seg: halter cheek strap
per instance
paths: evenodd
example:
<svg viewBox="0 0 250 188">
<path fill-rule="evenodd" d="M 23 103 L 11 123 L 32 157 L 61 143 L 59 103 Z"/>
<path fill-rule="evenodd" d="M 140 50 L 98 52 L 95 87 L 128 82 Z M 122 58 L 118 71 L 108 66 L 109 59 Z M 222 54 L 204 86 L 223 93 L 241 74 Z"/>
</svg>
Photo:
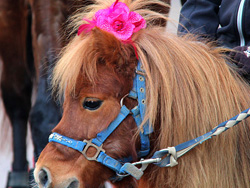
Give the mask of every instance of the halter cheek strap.
<svg viewBox="0 0 250 188">
<path fill-rule="evenodd" d="M 153 132 L 153 130 L 152 126 L 150 126 L 148 121 L 141 127 L 140 128 L 143 118 L 144 120 L 146 108 L 146 90 L 145 73 L 139 60 L 136 70 L 136 75 L 133 82 L 133 87 L 128 96 L 129 97 L 137 100 L 138 102 L 138 106 L 137 106 L 131 110 L 134 119 L 137 125 L 138 129 L 143 129 L 140 132 L 141 146 L 141 150 L 138 154 L 139 157 L 147 156 L 149 154 L 150 150 L 150 145 L 149 136 L 147 136 Z"/>
<path fill-rule="evenodd" d="M 139 61 L 137 66 L 136 73 L 133 84 L 133 88 L 128 96 L 138 101 L 138 105 L 131 110 L 130 110 L 124 105 L 122 105 L 120 112 L 114 121 L 104 130 L 98 133 L 96 137 L 90 140 L 79 141 L 56 133 L 52 133 L 49 138 L 49 142 L 56 142 L 76 150 L 80 152 L 84 155 L 86 159 L 91 160 L 97 161 L 111 169 L 116 172 L 117 176 L 113 180 L 119 181 L 124 177 L 130 175 L 139 180 L 143 174 L 143 171 L 134 165 L 128 162 L 132 162 L 132 157 L 122 159 L 118 160 L 114 159 L 106 154 L 102 146 L 104 142 L 110 135 L 121 123 L 129 114 L 133 114 L 132 115 L 139 129 L 144 118 L 146 106 L 145 107 L 146 97 L 146 93 L 145 74 L 143 71 L 140 61 Z M 144 157 L 148 155 L 150 151 L 150 143 L 148 135 L 154 131 L 152 129 L 147 121 L 142 127 L 142 131 L 140 131 L 141 149 L 137 154 L 139 158 Z M 96 150 L 95 156 L 89 157 L 86 153 L 89 147 L 94 147 Z"/>
</svg>

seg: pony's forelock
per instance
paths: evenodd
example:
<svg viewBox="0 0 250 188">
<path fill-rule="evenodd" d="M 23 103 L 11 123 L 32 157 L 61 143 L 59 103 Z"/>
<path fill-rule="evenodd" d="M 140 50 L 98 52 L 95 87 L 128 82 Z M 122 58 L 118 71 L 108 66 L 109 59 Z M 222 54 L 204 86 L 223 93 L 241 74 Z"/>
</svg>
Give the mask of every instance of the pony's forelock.
<svg viewBox="0 0 250 188">
<path fill-rule="evenodd" d="M 79 9 L 76 14 L 69 19 L 68 23 L 69 30 L 71 30 L 72 39 L 70 43 L 63 49 L 60 56 L 61 56 L 54 70 L 53 74 L 52 85 L 54 93 L 57 93 L 60 98 L 63 96 L 66 84 L 70 91 L 74 91 L 76 81 L 80 71 L 84 71 L 84 72 L 93 83 L 94 81 L 94 77 L 96 74 L 96 64 L 100 58 L 100 57 L 94 48 L 92 32 L 85 34 L 87 35 L 76 36 L 77 30 L 80 25 L 87 22 L 83 18 L 89 20 L 93 19 L 94 15 L 98 10 L 106 8 L 110 6 L 115 1 L 111 0 L 104 1 L 100 0 L 95 0 L 95 3 L 86 7 L 83 9 Z M 134 11 L 142 15 L 146 19 L 148 29 L 157 19 L 168 20 L 167 16 L 153 11 L 148 9 L 152 4 L 160 6 L 167 9 L 169 8 L 169 5 L 157 0 L 151 0 L 147 1 L 141 0 L 134 1 L 130 0 L 118 1 L 123 2 L 127 4 L 130 9 L 130 11 Z M 130 56 L 132 47 L 130 42 L 130 45 L 123 45 L 121 51 L 123 52 L 123 56 Z M 137 33 L 132 36 L 132 41 L 135 41 L 139 33 Z M 95 41 L 99 41 L 98 37 Z M 138 32 L 140 33 L 143 31 Z"/>
</svg>

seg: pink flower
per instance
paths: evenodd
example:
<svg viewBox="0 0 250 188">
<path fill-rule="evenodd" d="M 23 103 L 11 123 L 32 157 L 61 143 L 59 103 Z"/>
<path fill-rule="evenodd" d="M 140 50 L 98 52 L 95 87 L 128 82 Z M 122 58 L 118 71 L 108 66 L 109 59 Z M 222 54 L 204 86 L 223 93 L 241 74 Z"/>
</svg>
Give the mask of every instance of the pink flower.
<svg viewBox="0 0 250 188">
<path fill-rule="evenodd" d="M 91 21 L 87 21 L 89 22 L 88 26 L 89 28 L 87 30 L 94 27 L 95 26 L 99 27 L 101 29 L 111 33 L 117 37 L 119 39 L 123 40 L 127 40 L 131 39 L 132 34 L 140 30 L 141 29 L 146 27 L 146 23 L 143 17 L 139 14 L 134 12 L 130 12 L 129 9 L 125 3 L 120 2 L 116 2 L 112 4 L 109 8 L 100 10 L 95 13 L 95 18 Z M 84 30 L 87 28 L 85 23 L 79 27 L 78 34 L 79 34 Z"/>
</svg>

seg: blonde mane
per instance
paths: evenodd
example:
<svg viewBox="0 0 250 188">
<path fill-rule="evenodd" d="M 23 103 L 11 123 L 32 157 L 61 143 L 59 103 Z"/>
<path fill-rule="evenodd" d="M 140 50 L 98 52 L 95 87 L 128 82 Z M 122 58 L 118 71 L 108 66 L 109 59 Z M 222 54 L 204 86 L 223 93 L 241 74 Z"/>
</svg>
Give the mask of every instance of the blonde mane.
<svg viewBox="0 0 250 188">
<path fill-rule="evenodd" d="M 139 57 L 146 72 L 147 82 L 147 111 L 145 120 L 149 119 L 153 126 L 156 121 L 160 122 L 160 133 L 155 150 L 177 145 L 204 134 L 220 123 L 236 115 L 250 106 L 250 87 L 233 72 L 225 62 L 226 58 L 222 55 L 223 49 L 215 48 L 209 44 L 203 44 L 196 42 L 193 36 L 179 37 L 166 33 L 163 28 L 150 25 L 157 19 L 162 18 L 167 20 L 167 16 L 145 9 L 140 8 L 151 2 L 163 4 L 162 2 L 155 0 L 145 2 L 144 0 L 134 1 L 125 1 L 131 10 L 140 13 L 148 22 L 147 28 L 135 34 L 132 39 L 137 49 Z M 233 187 L 250 187 L 249 175 L 250 163 L 250 157 L 249 148 L 250 144 L 249 133 L 249 121 L 246 121 L 237 127 L 199 146 L 179 160 L 179 165 L 171 169 L 166 168 L 152 167 L 154 172 L 144 175 L 151 181 L 150 187 Z M 82 70 L 91 78 L 96 72 L 96 63 L 99 57 L 93 49 L 93 37 L 90 33 L 86 35 L 74 37 L 72 41 L 63 51 L 62 57 L 55 67 L 53 78 L 54 88 L 58 88 L 60 94 L 64 93 L 66 83 L 72 91 L 77 81 L 77 77 Z M 86 10 L 73 17 L 72 28 L 78 28 L 83 22 L 82 17 L 91 19 L 96 11 L 111 5 L 113 0 L 108 1 L 96 0 L 97 4 L 91 6 Z"/>
<path fill-rule="evenodd" d="M 160 124 L 161 133 L 158 142 L 158 149 L 174 146 L 197 137 L 206 133 L 219 124 L 231 118 L 249 107 L 250 87 L 233 72 L 228 66 L 225 61 L 226 58 L 222 55 L 223 49 L 216 48 L 196 42 L 187 38 L 181 38 L 162 32 L 157 28 L 152 28 L 142 32 L 136 41 L 139 56 L 147 73 L 147 104 L 150 108 L 147 109 L 147 116 L 153 123 L 160 116 Z M 249 187 L 249 172 L 244 165 L 250 167 L 249 160 L 249 153 L 247 148 L 238 148 L 237 144 L 242 136 L 249 147 L 249 120 L 241 125 L 241 130 L 236 128 L 230 132 L 204 144 L 195 149 L 192 153 L 180 159 L 180 163 L 177 167 L 169 169 L 161 169 L 156 167 L 150 176 L 154 182 L 161 182 L 155 187 L 184 187 L 205 187 Z M 231 155 L 235 153 L 236 148 L 245 154 L 242 157 L 249 163 L 243 164 Z M 216 169 L 213 159 L 219 160 L 223 165 Z M 242 170 L 240 175 L 236 173 L 235 167 L 240 165 Z M 212 152 L 214 156 L 201 154 L 202 153 Z M 246 177 L 246 182 L 241 182 L 242 176 Z M 227 176 L 222 182 L 217 179 Z M 188 173 L 196 174 L 190 178 Z M 218 148 L 222 146 L 226 148 Z M 212 163 L 204 163 L 209 161 Z"/>
</svg>

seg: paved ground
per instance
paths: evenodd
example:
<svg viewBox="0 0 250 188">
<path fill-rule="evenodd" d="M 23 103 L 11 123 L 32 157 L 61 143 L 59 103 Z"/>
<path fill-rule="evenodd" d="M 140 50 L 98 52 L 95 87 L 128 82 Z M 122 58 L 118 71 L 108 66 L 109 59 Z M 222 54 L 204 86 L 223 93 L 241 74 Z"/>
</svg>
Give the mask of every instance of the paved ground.
<svg viewBox="0 0 250 188">
<path fill-rule="evenodd" d="M 1 92 L 0 95 L 0 142 L 1 140 L 0 144 L 0 188 L 4 188 L 6 183 L 7 175 L 8 171 L 11 169 L 12 153 L 11 154 L 12 149 L 11 144 L 12 146 L 11 139 L 11 134 L 9 122 L 8 118 L 6 117 L 1 98 Z M 179 16 L 180 6 L 180 0 L 172 0 L 172 7 L 170 13 L 171 22 L 168 22 L 167 27 L 167 31 L 171 32 L 172 33 L 176 33 L 178 20 Z M 30 165 L 30 167 L 33 167 L 32 155 L 33 147 L 29 136 L 27 140 L 28 150 L 28 157 Z M 1 66 L 0 67 L 0 73 L 1 71 Z M 29 132 L 28 135 L 30 135 Z M 0 64 L 1 65 L 1 61 Z"/>
</svg>

